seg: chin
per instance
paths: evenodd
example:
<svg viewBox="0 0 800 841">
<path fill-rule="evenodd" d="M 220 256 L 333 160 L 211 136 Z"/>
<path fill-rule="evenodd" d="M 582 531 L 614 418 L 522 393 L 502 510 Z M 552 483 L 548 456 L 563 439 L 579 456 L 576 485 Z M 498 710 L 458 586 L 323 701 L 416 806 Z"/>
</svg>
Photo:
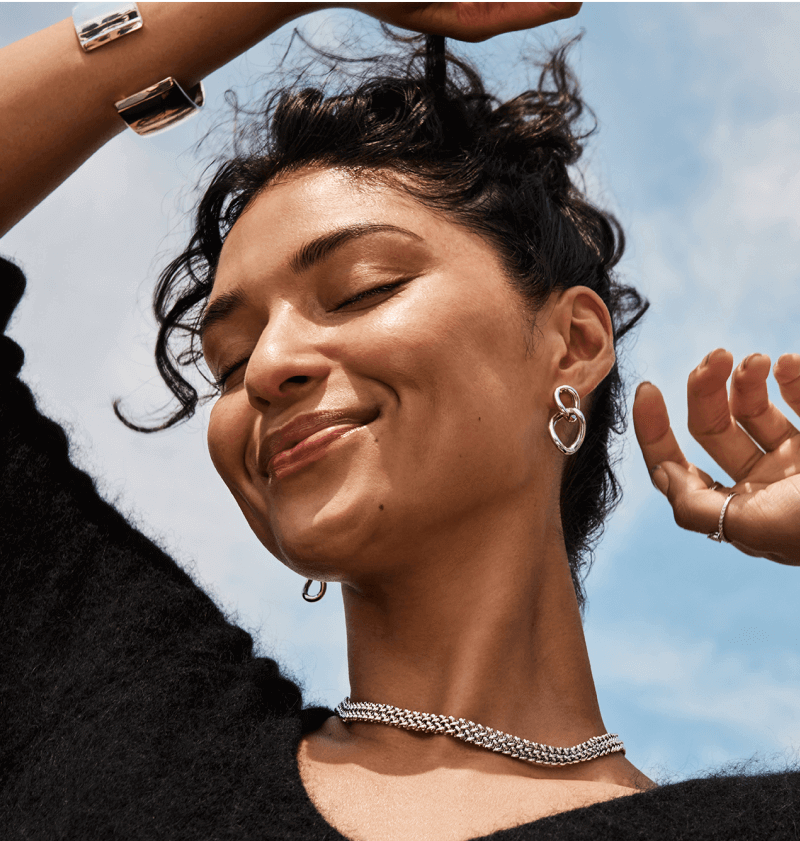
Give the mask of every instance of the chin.
<svg viewBox="0 0 800 841">
<path fill-rule="evenodd" d="M 381 547 L 386 545 L 388 533 L 391 529 L 389 512 L 392 508 L 386 482 L 376 481 L 374 476 L 366 475 L 365 464 L 360 469 L 350 472 L 346 479 L 332 488 L 329 483 L 312 474 L 277 493 L 270 507 L 270 542 L 276 546 L 277 552 L 262 540 L 272 552 L 292 569 L 302 575 L 330 581 L 339 580 L 364 563 L 382 554 Z"/>
</svg>

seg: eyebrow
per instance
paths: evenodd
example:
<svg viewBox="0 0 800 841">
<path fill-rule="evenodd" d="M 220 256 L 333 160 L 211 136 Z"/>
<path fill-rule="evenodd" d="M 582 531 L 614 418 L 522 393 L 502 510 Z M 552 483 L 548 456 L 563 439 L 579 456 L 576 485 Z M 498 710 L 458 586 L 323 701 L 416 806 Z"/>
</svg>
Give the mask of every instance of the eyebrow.
<svg viewBox="0 0 800 841">
<path fill-rule="evenodd" d="M 406 229 L 390 224 L 362 223 L 343 227 L 318 237 L 300 248 L 289 261 L 289 266 L 294 273 L 299 274 L 308 270 L 331 255 L 335 251 L 351 241 L 367 235 L 381 233 L 399 233 L 421 241 L 421 237 Z"/>
<path fill-rule="evenodd" d="M 201 344 L 205 335 L 210 327 L 225 320 L 247 304 L 247 298 L 243 291 L 239 288 L 223 293 L 206 308 L 200 320 L 198 327 L 198 333 Z"/>
<path fill-rule="evenodd" d="M 398 233 L 422 242 L 422 237 L 415 233 L 406 229 L 392 224 L 362 223 L 343 227 L 318 237 L 304 245 L 294 253 L 287 264 L 294 274 L 301 274 L 329 257 L 336 251 L 348 243 L 368 235 L 383 233 Z M 229 318 L 237 311 L 245 307 L 248 302 L 247 296 L 242 289 L 236 288 L 222 294 L 207 306 L 201 318 L 198 327 L 198 333 L 201 343 L 204 336 L 211 327 Z"/>
</svg>

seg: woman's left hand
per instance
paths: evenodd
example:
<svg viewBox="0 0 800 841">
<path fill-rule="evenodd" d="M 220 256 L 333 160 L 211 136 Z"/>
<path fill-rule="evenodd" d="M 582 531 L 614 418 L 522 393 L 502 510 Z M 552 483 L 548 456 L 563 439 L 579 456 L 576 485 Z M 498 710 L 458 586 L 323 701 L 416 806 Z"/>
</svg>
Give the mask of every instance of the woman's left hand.
<svg viewBox="0 0 800 841">
<path fill-rule="evenodd" d="M 371 16 L 390 24 L 424 33 L 435 34 L 470 42 L 479 42 L 501 33 L 531 28 L 576 15 L 582 4 L 578 2 L 451 2 L 419 3 L 395 2 L 365 2 L 347 4 Z"/>
<path fill-rule="evenodd" d="M 726 510 L 723 530 L 725 538 L 745 554 L 763 557 L 782 564 L 800 565 L 800 432 L 768 398 L 767 385 L 771 359 L 758 353 L 744 359 L 732 373 L 733 355 L 720 348 L 711 353 L 688 377 L 688 425 L 690 433 L 735 483 L 730 487 L 717 485 L 709 475 L 687 461 L 674 436 L 661 392 L 649 382 L 638 387 L 633 409 L 635 431 L 654 484 L 670 501 L 676 523 L 684 529 L 710 534 L 717 532 L 721 510 L 728 495 L 735 492 Z M 800 354 L 785 354 L 778 359 L 773 371 L 784 401 L 800 416 Z M 730 396 L 726 387 L 731 377 Z"/>
</svg>

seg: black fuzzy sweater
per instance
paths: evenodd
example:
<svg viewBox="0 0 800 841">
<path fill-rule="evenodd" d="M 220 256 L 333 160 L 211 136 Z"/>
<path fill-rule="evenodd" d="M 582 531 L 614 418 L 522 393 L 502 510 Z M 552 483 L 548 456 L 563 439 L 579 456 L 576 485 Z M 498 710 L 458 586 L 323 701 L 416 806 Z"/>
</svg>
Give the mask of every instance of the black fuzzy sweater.
<svg viewBox="0 0 800 841">
<path fill-rule="evenodd" d="M 301 733 L 318 727 L 330 710 L 303 709 L 301 693 L 272 660 L 253 656 L 250 636 L 227 621 L 216 606 L 173 561 L 100 498 L 90 478 L 70 464 L 64 430 L 38 412 L 30 390 L 17 378 L 24 354 L 9 337 L 0 338 L 0 748 L 0 839 L 343 839 L 315 810 L 301 783 L 295 756 Z M 497 841 L 566 839 L 800 839 L 800 773 L 696 779 L 551 817 L 491 835 Z M 0 259 L 0 325 L 4 329 L 25 287 L 22 272 Z"/>
</svg>

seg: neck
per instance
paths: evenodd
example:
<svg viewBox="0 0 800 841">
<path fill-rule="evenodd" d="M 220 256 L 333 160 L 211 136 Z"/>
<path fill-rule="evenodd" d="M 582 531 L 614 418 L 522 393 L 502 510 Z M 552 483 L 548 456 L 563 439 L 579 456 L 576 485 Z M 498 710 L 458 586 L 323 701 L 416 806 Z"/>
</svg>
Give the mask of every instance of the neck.
<svg viewBox="0 0 800 841">
<path fill-rule="evenodd" d="M 543 540 L 547 521 L 523 527 L 524 533 L 539 525 L 537 542 L 530 533 L 514 535 L 514 523 L 501 523 L 495 515 L 488 524 L 474 523 L 470 533 L 458 540 L 450 533 L 440 546 L 428 544 L 424 556 L 402 566 L 404 573 L 388 575 L 371 586 L 343 585 L 348 641 L 351 698 L 463 718 L 534 741 L 559 746 L 572 746 L 604 732 L 563 540 L 555 530 Z M 378 727 L 386 740 L 407 738 L 409 734 Z"/>
</svg>

